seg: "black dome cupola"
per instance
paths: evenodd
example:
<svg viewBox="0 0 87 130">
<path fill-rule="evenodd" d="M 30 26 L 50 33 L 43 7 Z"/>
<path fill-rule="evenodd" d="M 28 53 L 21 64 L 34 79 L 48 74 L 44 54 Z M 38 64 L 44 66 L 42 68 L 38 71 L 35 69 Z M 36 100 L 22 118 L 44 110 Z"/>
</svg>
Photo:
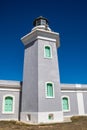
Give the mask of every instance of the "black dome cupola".
<svg viewBox="0 0 87 130">
<path fill-rule="evenodd" d="M 49 27 L 48 23 L 48 19 L 44 17 L 41 16 L 37 17 L 35 20 L 34 18 L 33 24 L 34 28 L 31 30 L 33 31 L 37 29 L 46 30 L 47 31 L 51 31 L 51 29 Z"/>
<path fill-rule="evenodd" d="M 44 17 L 41 16 L 37 18 L 33 21 L 33 26 L 35 26 L 33 27 L 42 25 L 47 26 L 48 24 L 48 20 Z"/>
</svg>

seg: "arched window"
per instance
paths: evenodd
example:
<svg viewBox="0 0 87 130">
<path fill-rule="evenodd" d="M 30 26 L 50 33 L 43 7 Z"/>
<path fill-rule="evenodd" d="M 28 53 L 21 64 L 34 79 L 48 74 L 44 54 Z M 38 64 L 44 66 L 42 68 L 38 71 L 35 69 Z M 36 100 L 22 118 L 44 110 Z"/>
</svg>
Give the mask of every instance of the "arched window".
<svg viewBox="0 0 87 130">
<path fill-rule="evenodd" d="M 63 111 L 69 111 L 70 109 L 69 98 L 67 97 L 63 97 L 62 100 L 62 107 Z"/>
<path fill-rule="evenodd" d="M 4 107 L 4 112 L 12 112 L 13 110 L 13 97 L 9 96 L 7 96 L 6 98 L 5 96 Z"/>
<path fill-rule="evenodd" d="M 54 97 L 54 88 L 53 83 L 46 83 L 46 97 L 51 98 L 49 97 Z"/>
<path fill-rule="evenodd" d="M 45 55 L 44 53 L 46 59 L 47 58 L 51 58 L 52 54 L 51 55 L 52 51 L 51 53 L 51 47 L 49 46 L 45 46 L 45 52 L 44 50 Z"/>
</svg>

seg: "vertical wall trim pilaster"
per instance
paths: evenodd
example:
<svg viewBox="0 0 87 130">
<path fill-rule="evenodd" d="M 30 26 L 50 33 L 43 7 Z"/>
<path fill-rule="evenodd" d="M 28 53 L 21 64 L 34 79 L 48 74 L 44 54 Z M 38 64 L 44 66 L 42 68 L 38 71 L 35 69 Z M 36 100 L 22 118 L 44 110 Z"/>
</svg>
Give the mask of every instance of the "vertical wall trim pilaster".
<svg viewBox="0 0 87 130">
<path fill-rule="evenodd" d="M 77 96 L 78 106 L 79 115 L 84 115 L 85 114 L 84 110 L 84 106 L 83 93 L 81 92 L 77 92 Z"/>
</svg>

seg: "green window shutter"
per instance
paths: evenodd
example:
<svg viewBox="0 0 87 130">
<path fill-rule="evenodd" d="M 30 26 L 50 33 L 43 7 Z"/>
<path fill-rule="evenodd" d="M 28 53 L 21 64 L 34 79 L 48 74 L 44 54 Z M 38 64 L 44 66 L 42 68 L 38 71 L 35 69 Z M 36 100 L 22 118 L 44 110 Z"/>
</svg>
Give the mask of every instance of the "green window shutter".
<svg viewBox="0 0 87 130">
<path fill-rule="evenodd" d="M 53 85 L 51 83 L 47 83 L 47 96 L 49 97 L 53 97 Z"/>
<path fill-rule="evenodd" d="M 7 112 L 12 112 L 13 108 L 13 98 L 11 97 L 6 97 L 5 100 L 4 111 Z"/>
<path fill-rule="evenodd" d="M 49 58 L 50 56 L 51 58 L 51 51 L 49 46 L 45 46 L 45 57 Z"/>
<path fill-rule="evenodd" d="M 62 100 L 63 110 L 69 110 L 68 98 L 64 97 Z"/>
</svg>

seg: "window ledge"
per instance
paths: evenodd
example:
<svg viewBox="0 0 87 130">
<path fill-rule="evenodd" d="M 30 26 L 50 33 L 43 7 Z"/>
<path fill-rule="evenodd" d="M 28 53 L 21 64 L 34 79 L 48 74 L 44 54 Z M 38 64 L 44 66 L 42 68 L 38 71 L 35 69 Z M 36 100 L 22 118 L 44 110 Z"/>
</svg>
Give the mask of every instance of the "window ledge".
<svg viewBox="0 0 87 130">
<path fill-rule="evenodd" d="M 14 114 L 14 112 L 2 112 L 2 114 Z"/>
<path fill-rule="evenodd" d="M 54 96 L 52 97 L 46 97 L 47 99 L 51 99 L 56 98 Z"/>
<path fill-rule="evenodd" d="M 63 110 L 63 112 L 70 112 L 70 110 Z"/>
</svg>

